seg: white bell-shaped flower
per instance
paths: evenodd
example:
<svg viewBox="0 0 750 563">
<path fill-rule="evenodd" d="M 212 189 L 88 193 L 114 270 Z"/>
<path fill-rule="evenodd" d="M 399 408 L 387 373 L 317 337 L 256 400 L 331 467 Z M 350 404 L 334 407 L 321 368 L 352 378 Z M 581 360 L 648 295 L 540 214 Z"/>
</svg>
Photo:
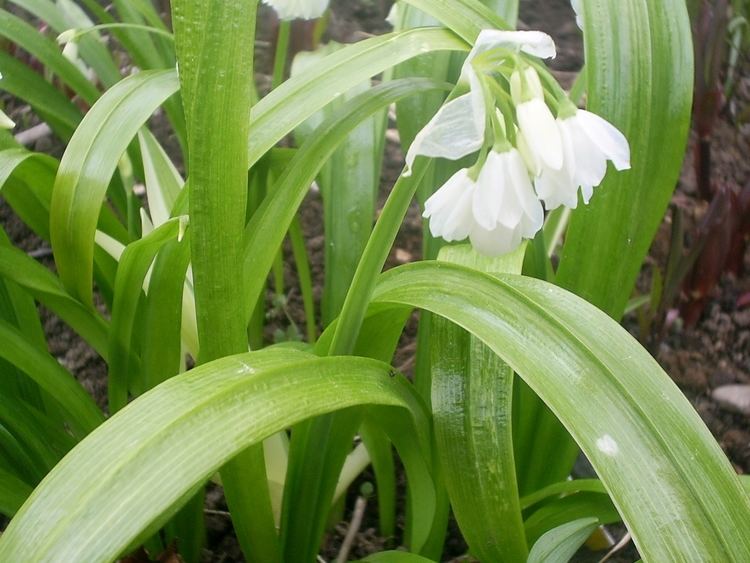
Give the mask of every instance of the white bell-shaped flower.
<svg viewBox="0 0 750 563">
<path fill-rule="evenodd" d="M 555 57 L 555 47 L 550 35 L 536 31 L 515 31 L 483 30 L 478 37 L 462 68 L 461 80 L 469 85 L 470 92 L 445 104 L 415 138 L 406 154 L 407 175 L 411 169 L 415 159 L 419 155 L 457 160 L 478 150 L 484 145 L 487 116 L 487 105 L 479 78 L 471 62 L 480 54 L 495 48 L 505 48 L 543 58 Z"/>
<path fill-rule="evenodd" d="M 524 238 L 533 238 L 542 226 L 544 214 L 541 204 L 536 197 L 523 159 L 515 148 L 505 152 L 490 152 L 476 180 L 472 180 L 467 169 L 460 170 L 426 202 L 423 216 L 430 219 L 430 230 L 433 236 L 442 237 L 447 241 L 462 240 L 468 236 L 475 249 L 484 255 L 497 256 L 513 251 Z"/>
<path fill-rule="evenodd" d="M 544 92 L 537 72 L 532 66 L 520 71 L 515 71 L 511 77 L 511 94 L 516 106 L 516 115 L 519 129 L 525 139 L 534 173 L 538 175 L 543 167 L 559 170 L 563 167 L 563 149 L 561 136 L 554 117 L 544 100 Z"/>
<path fill-rule="evenodd" d="M 322 16 L 329 5 L 329 0 L 262 0 L 268 5 L 274 8 L 281 20 L 290 20 L 298 18 L 303 19 L 314 19 Z"/>
<path fill-rule="evenodd" d="M 576 208 L 578 201 L 578 191 L 580 187 L 584 203 L 588 204 L 593 194 L 593 189 L 601 184 L 607 172 L 607 161 L 610 160 L 618 171 L 630 169 L 630 151 L 628 141 L 618 129 L 601 117 L 585 110 L 578 110 L 574 115 L 557 121 L 564 147 L 564 166 L 558 171 L 545 166 L 535 183 L 538 195 L 545 203 L 546 209 L 553 209 L 561 205 Z"/>
</svg>

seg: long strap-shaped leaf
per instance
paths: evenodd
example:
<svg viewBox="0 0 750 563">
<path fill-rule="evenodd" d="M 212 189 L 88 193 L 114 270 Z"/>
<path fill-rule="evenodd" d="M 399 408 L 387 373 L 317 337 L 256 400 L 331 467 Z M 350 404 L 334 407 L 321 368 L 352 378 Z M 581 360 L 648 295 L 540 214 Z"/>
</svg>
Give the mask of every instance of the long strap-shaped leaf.
<svg viewBox="0 0 750 563">
<path fill-rule="evenodd" d="M 634 538 L 642 556 L 648 561 L 750 561 L 750 501 L 727 459 L 688 401 L 650 355 L 623 329 L 595 307 L 565 291 L 537 280 L 507 274 L 495 277 L 445 263 L 422 263 L 395 269 L 383 275 L 375 295 L 375 302 L 387 302 L 423 308 L 445 317 L 477 336 L 514 369 L 559 417 L 592 462 Z"/>
<path fill-rule="evenodd" d="M 407 409 L 417 426 L 406 424 L 407 432 L 427 445 L 427 420 L 417 397 L 404 379 L 390 377 L 387 364 L 359 358 L 320 358 L 289 350 L 271 350 L 223 358 L 165 382 L 126 407 L 77 446 L 45 479 L 0 538 L 0 561 L 78 561 L 97 562 L 114 560 L 122 551 L 166 519 L 170 507 L 244 448 L 311 416 L 361 404 L 388 405 Z"/>
<path fill-rule="evenodd" d="M 659 2 L 584 0 L 582 4 L 585 26 L 586 75 L 588 91 L 588 109 L 608 119 L 624 132 L 630 143 L 632 171 L 609 175 L 588 207 L 582 205 L 573 213 L 555 283 L 583 297 L 617 319 L 621 318 L 641 267 L 674 189 L 683 160 L 690 119 L 693 82 L 691 33 L 684 0 L 667 0 Z M 530 468 L 529 483 L 542 486 L 567 477 L 579 451 L 562 429 L 546 413 L 537 420 L 538 435 L 546 436 L 544 448 L 557 460 L 553 466 Z"/>
<path fill-rule="evenodd" d="M 519 501 L 514 459 L 511 418 L 514 377 L 513 370 L 476 337 L 442 317 L 437 316 L 432 319 L 430 335 L 431 363 L 431 402 L 434 424 L 436 449 L 444 482 L 458 523 L 473 555 L 483 561 L 523 561 L 528 554 Z M 524 249 L 500 258 L 489 259 L 478 255 L 468 245 L 444 247 L 439 259 L 492 273 L 521 273 Z"/>
<path fill-rule="evenodd" d="M 267 275 L 277 251 L 310 185 L 315 178 L 323 164 L 352 130 L 361 122 L 388 105 L 413 94 L 440 89 L 442 85 L 426 79 L 405 79 L 382 84 L 357 96 L 340 107 L 316 129 L 315 136 L 310 138 L 296 154 L 284 173 L 277 181 L 277 187 L 263 202 L 249 223 L 246 230 L 245 269 L 247 284 L 245 291 L 247 302 L 251 307 L 255 305 L 265 286 Z"/>
<path fill-rule="evenodd" d="M 85 117 L 73 136 L 61 161 L 53 193 L 50 221 L 51 239 L 55 260 L 61 279 L 72 295 L 87 305 L 92 303 L 92 281 L 95 231 L 104 195 L 120 158 L 135 135 L 154 110 L 178 89 L 176 71 L 146 71 L 123 80 L 102 96 Z"/>
<path fill-rule="evenodd" d="M 559 284 L 584 297 L 617 319 L 621 317 L 644 259 L 665 212 L 681 168 L 690 120 L 693 85 L 693 67 L 690 25 L 684 0 L 665 0 L 658 2 L 595 0 L 583 0 L 588 91 L 588 108 L 610 120 L 624 132 L 630 142 L 633 169 L 626 173 L 609 175 L 589 206 L 583 206 L 573 214 L 557 279 Z"/>
<path fill-rule="evenodd" d="M 253 165 L 280 140 L 342 93 L 399 63 L 424 53 L 434 51 L 468 51 L 469 45 L 450 31 L 431 28 L 425 28 L 380 36 L 356 43 L 330 55 L 317 64 L 287 81 L 253 107 L 251 115 L 251 137 L 249 143 L 249 166 Z"/>
<path fill-rule="evenodd" d="M 69 414 L 77 434 L 83 436 L 92 430 L 104 420 L 104 416 L 89 395 L 70 373 L 48 354 L 39 350 L 26 340 L 21 332 L 4 320 L 0 320 L 0 340 L 4 343 L 0 349 L 0 356 L 24 372 L 61 405 Z"/>
<path fill-rule="evenodd" d="M 0 34 L 24 49 L 35 57 L 51 71 L 57 75 L 88 103 L 93 103 L 99 96 L 99 92 L 94 84 L 87 79 L 75 65 L 62 55 L 57 45 L 21 19 L 5 10 L 0 10 Z"/>
<path fill-rule="evenodd" d="M 191 250 L 199 342 L 199 362 L 205 362 L 247 350 L 247 323 L 242 305 L 245 297 L 242 279 L 248 178 L 247 144 L 250 131 L 250 110 L 253 100 L 253 63 L 257 0 L 226 2 L 222 0 L 177 0 L 172 6 L 188 137 L 190 174 L 188 181 L 191 228 Z M 279 550 L 268 487 L 262 446 L 258 445 L 236 457 L 222 472 L 222 481 L 235 528 L 246 558 L 270 563 L 279 560 Z"/>
<path fill-rule="evenodd" d="M 133 330 L 146 276 L 150 267 L 161 248 L 178 236 L 180 219 L 174 219 L 159 227 L 147 236 L 129 245 L 123 253 L 118 267 L 112 312 L 112 320 L 109 336 L 109 347 L 108 402 L 110 413 L 114 413 L 124 407 L 128 399 L 128 393 L 134 381 L 142 379 L 142 374 L 134 372 L 134 353 L 131 347 L 134 337 Z"/>
<path fill-rule="evenodd" d="M 474 43 L 480 31 L 484 29 L 510 29 L 509 25 L 495 12 L 478 0 L 404 0 L 405 3 L 410 4 L 439 20 L 470 44 Z"/>
<path fill-rule="evenodd" d="M 0 276 L 13 281 L 28 292 L 37 300 L 59 316 L 91 345 L 99 355 L 106 359 L 107 355 L 108 323 L 101 318 L 98 313 L 84 306 L 68 294 L 57 277 L 46 268 L 15 247 L 0 247 Z"/>
</svg>

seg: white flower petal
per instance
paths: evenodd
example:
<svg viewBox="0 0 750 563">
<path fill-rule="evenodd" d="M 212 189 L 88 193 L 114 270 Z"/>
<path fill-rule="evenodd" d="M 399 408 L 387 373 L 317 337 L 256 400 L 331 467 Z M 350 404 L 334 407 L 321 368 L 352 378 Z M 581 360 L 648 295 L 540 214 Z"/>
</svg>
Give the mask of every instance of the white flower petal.
<svg viewBox="0 0 750 563">
<path fill-rule="evenodd" d="M 464 240 L 467 237 L 476 223 L 475 223 L 472 211 L 472 204 L 475 187 L 473 182 L 466 186 L 447 219 L 443 228 L 443 232 L 442 236 L 447 242 Z"/>
<path fill-rule="evenodd" d="M 426 126 L 419 133 L 415 138 L 406 155 L 406 166 L 410 171 L 418 154 L 430 157 L 440 157 L 455 160 L 479 150 L 484 143 L 485 127 L 478 127 L 479 122 L 484 125 L 486 112 L 482 103 L 478 108 L 472 94 L 466 94 L 444 105 Z"/>
<path fill-rule="evenodd" d="M 555 119 L 543 100 L 535 98 L 516 106 L 516 110 L 519 127 L 523 134 L 528 147 L 544 165 L 558 171 L 563 166 L 563 151 L 561 137 Z"/>
<path fill-rule="evenodd" d="M 582 0 L 571 0 L 571 5 L 575 13 L 576 17 L 576 22 L 579 27 L 582 31 L 584 26 L 583 11 Z"/>
<path fill-rule="evenodd" d="M 310 19 L 321 17 L 327 8 L 330 0 L 262 0 L 268 5 L 274 8 L 280 19 L 289 20 L 297 18 Z"/>
<path fill-rule="evenodd" d="M 425 202 L 425 210 L 422 217 L 429 218 L 429 225 L 432 235 L 436 237 L 442 237 L 448 240 L 459 240 L 466 237 L 470 227 L 465 224 L 471 220 L 471 198 L 473 194 L 473 182 L 469 176 L 466 168 L 457 172 Z M 467 232 L 461 237 L 456 237 L 463 231 Z M 454 213 L 459 210 L 458 214 Z"/>
<path fill-rule="evenodd" d="M 538 197 L 544 201 L 546 210 L 551 210 L 563 205 L 572 209 L 576 208 L 578 203 L 578 186 L 574 178 L 574 171 L 576 164 L 574 151 L 569 137 L 561 130 L 561 137 L 563 141 L 563 167 L 558 171 L 542 165 L 541 175 L 535 180 L 535 186 Z"/>
<path fill-rule="evenodd" d="M 473 213 L 475 221 L 484 229 L 493 229 L 498 221 L 498 217 L 504 202 L 504 195 L 506 188 L 504 166 L 501 155 L 493 151 L 489 155 L 477 179 L 473 200 Z"/>
<path fill-rule="evenodd" d="M 11 119 L 7 115 L 4 111 L 0 110 L 0 129 L 13 129 L 15 126 L 15 122 Z"/>
<path fill-rule="evenodd" d="M 540 202 L 535 193 L 524 162 L 520 153 L 516 150 L 512 150 L 507 153 L 507 168 L 509 184 L 515 192 L 523 211 L 523 219 L 526 226 L 523 230 L 522 235 L 531 238 L 542 227 L 544 218 L 544 211 Z"/>
<path fill-rule="evenodd" d="M 485 229 L 477 225 L 470 233 L 470 241 L 475 250 L 484 255 L 494 257 L 509 253 L 517 248 L 521 242 L 521 234 L 519 229 L 514 229 L 499 225 L 495 228 L 491 230 Z"/>
<path fill-rule="evenodd" d="M 601 117 L 593 113 L 583 110 L 579 110 L 575 117 L 582 128 L 594 144 L 596 144 L 607 158 L 612 161 L 616 169 L 620 171 L 625 170 L 630 168 L 630 150 L 628 142 L 625 136 L 613 125 Z"/>
<path fill-rule="evenodd" d="M 489 29 L 481 31 L 472 49 L 467 58 L 467 64 L 480 54 L 495 48 L 503 47 L 513 50 L 518 50 L 542 59 L 553 58 L 557 55 L 554 42 L 548 34 L 538 31 L 505 31 Z"/>
<path fill-rule="evenodd" d="M 594 186 L 583 184 L 581 187 L 581 193 L 584 202 L 587 206 L 592 196 L 593 196 Z"/>
<path fill-rule="evenodd" d="M 544 201 L 544 205 L 547 210 L 552 210 L 562 205 L 574 209 L 577 207 L 577 186 L 574 186 L 566 170 L 559 170 L 545 169 L 540 176 L 536 179 L 534 183 L 538 197 Z"/>
<path fill-rule="evenodd" d="M 573 181 L 576 186 L 584 184 L 592 186 L 598 186 L 606 174 L 606 157 L 599 147 L 592 142 L 580 125 L 575 116 L 562 120 L 558 119 L 558 125 L 560 129 L 564 146 L 572 150 L 573 158 L 568 168 L 573 170 Z"/>
</svg>

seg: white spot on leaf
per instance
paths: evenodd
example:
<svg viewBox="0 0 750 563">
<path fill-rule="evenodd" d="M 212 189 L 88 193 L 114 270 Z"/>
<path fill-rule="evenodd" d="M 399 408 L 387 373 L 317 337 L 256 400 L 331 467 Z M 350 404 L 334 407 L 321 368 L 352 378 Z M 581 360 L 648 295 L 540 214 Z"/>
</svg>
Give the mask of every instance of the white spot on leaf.
<svg viewBox="0 0 750 563">
<path fill-rule="evenodd" d="M 616 441 L 609 435 L 607 434 L 596 440 L 596 445 L 599 450 L 606 455 L 612 457 L 616 456 L 619 452 L 619 447 Z"/>
</svg>

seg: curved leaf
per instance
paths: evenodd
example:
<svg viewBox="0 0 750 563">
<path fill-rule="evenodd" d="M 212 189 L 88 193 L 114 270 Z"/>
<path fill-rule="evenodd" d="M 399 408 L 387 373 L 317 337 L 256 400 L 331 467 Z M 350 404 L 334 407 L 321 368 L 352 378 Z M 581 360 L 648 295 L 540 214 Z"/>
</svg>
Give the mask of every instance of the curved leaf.
<svg viewBox="0 0 750 563">
<path fill-rule="evenodd" d="M 630 142 L 632 167 L 629 172 L 609 175 L 588 206 L 580 206 L 572 215 L 557 278 L 558 284 L 584 297 L 617 319 L 621 317 L 643 262 L 675 188 L 684 157 L 691 112 L 693 85 L 693 54 L 690 25 L 684 0 L 666 0 L 658 2 L 611 2 L 607 0 L 583 0 L 588 109 L 604 117 L 622 130 Z"/>
<path fill-rule="evenodd" d="M 123 550 L 165 521 L 180 500 L 235 455 L 268 436 L 309 417 L 339 409 L 365 404 L 399 407 L 409 413 L 416 425 L 404 433 L 417 437 L 428 449 L 428 430 L 426 415 L 405 379 L 390 377 L 387 364 L 359 358 L 320 358 L 287 349 L 275 349 L 220 359 L 169 380 L 128 405 L 79 444 L 40 484 L 0 538 L 0 561 L 41 561 L 49 558 L 65 561 L 105 561 L 115 559 Z"/>
<path fill-rule="evenodd" d="M 411 5 L 436 18 L 470 44 L 474 43 L 481 30 L 486 29 L 511 29 L 509 25 L 497 14 L 478 0 L 402 0 L 407 4 Z"/>
<path fill-rule="evenodd" d="M 413 94 L 441 88 L 441 84 L 425 79 L 405 79 L 382 84 L 357 96 L 340 107 L 316 129 L 315 133 L 299 150 L 278 180 L 275 188 L 254 214 L 246 229 L 245 270 L 247 285 L 244 291 L 248 308 L 248 319 L 251 307 L 256 305 L 266 283 L 266 278 L 277 252 L 309 187 L 325 162 L 356 125 L 389 104 Z M 342 50 L 327 58 L 333 57 L 346 50 Z"/>
<path fill-rule="evenodd" d="M 63 56 L 57 44 L 43 35 L 21 19 L 4 10 L 0 9 L 0 34 L 27 51 L 58 76 L 88 103 L 92 104 L 99 96 L 99 91 L 81 72 L 76 66 Z"/>
<path fill-rule="evenodd" d="M 145 71 L 123 80 L 103 95 L 84 118 L 70 142 L 61 161 L 53 192 L 50 221 L 51 241 L 60 278 L 72 295 L 88 306 L 92 303 L 92 284 L 95 231 L 104 196 L 112 176 L 123 153 L 140 128 L 158 106 L 178 90 L 176 71 Z"/>
<path fill-rule="evenodd" d="M 38 301 L 55 313 L 61 318 L 89 343 L 99 355 L 106 359 L 107 355 L 108 324 L 93 310 L 84 306 L 68 294 L 57 277 L 46 268 L 16 248 L 0 246 L 0 276 L 7 278 L 26 290 Z"/>
<path fill-rule="evenodd" d="M 332 54 L 284 83 L 259 102 L 251 111 L 251 131 L 249 145 L 249 166 L 253 165 L 281 139 L 334 99 L 353 87 L 395 65 L 423 53 L 443 50 L 468 51 L 469 45 L 447 30 L 424 28 L 376 37 L 353 44 Z"/>
<path fill-rule="evenodd" d="M 534 545 L 529 555 L 527 563 L 568 563 L 571 558 L 596 528 L 598 522 L 596 518 L 582 518 L 562 525 L 546 533 Z"/>
<path fill-rule="evenodd" d="M 60 139 L 67 140 L 71 135 L 81 120 L 82 116 L 81 111 L 63 94 L 36 72 L 15 58 L 0 50 L 0 71 L 3 77 L 0 81 L 0 87 L 4 90 L 28 103 L 34 110 L 51 128 Z"/>
<path fill-rule="evenodd" d="M 0 319 L 0 341 L 4 342 L 0 350 L 0 356 L 24 372 L 61 405 L 69 414 L 77 433 L 82 436 L 91 431 L 105 419 L 93 400 L 75 378 L 52 357 L 29 343 L 23 334 L 6 322 Z"/>
<path fill-rule="evenodd" d="M 180 219 L 174 219 L 164 224 L 145 237 L 129 245 L 123 253 L 117 271 L 112 312 L 112 320 L 109 335 L 109 355 L 108 396 L 110 413 L 114 413 L 124 407 L 127 402 L 129 390 L 132 386 L 134 380 L 143 380 L 134 361 L 134 353 L 131 346 L 136 315 L 147 274 L 156 255 L 164 245 L 178 237 Z"/>
<path fill-rule="evenodd" d="M 455 322 L 482 340 L 517 372 L 566 426 L 593 464 L 632 534 L 642 556 L 651 561 L 694 560 L 746 561 L 750 556 L 750 502 L 729 462 L 693 408 L 656 362 L 624 329 L 595 307 L 563 290 L 540 281 L 512 275 L 490 276 L 445 263 L 424 263 L 396 268 L 383 275 L 374 300 L 424 308 Z"/>
</svg>

